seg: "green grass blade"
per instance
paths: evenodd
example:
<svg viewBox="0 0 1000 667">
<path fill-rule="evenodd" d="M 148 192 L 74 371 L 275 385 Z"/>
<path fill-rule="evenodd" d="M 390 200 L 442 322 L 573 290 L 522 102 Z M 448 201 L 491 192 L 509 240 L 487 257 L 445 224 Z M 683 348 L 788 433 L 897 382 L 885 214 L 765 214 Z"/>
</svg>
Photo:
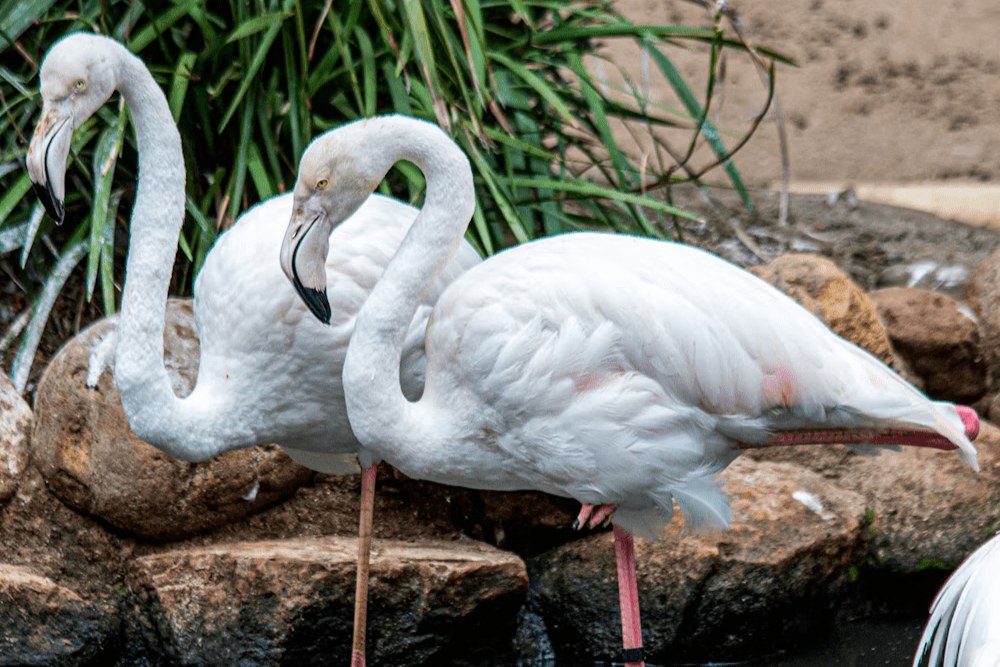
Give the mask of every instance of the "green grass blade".
<svg viewBox="0 0 1000 667">
<path fill-rule="evenodd" d="M 510 181 L 512 186 L 549 189 L 553 191 L 593 198 L 601 198 L 628 204 L 632 204 L 694 221 L 700 221 L 699 216 L 680 208 L 652 198 L 612 189 L 585 181 L 576 181 L 535 178 L 516 177 Z"/>
<path fill-rule="evenodd" d="M 5 0 L 0 20 L 0 40 L 5 42 L 7 38 L 14 40 L 18 39 L 24 31 L 34 24 L 40 22 L 41 19 L 55 3 L 55 0 L 34 0 L 30 2 Z"/>
<path fill-rule="evenodd" d="M 171 113 L 175 123 L 179 121 L 181 112 L 183 108 L 191 76 L 191 72 L 197 56 L 193 52 L 184 51 L 177 60 L 168 95 L 168 101 Z"/>
<path fill-rule="evenodd" d="M 701 105 L 671 61 L 653 44 L 646 42 L 644 47 L 658 67 L 667 79 L 693 119 L 700 119 L 703 115 L 703 110 Z M 702 124 L 701 131 L 712 149 L 720 159 L 726 159 L 724 169 L 734 188 L 738 192 L 745 207 L 749 210 L 753 211 L 753 205 L 746 187 L 734 164 L 727 158 L 729 154 L 716 128 L 707 118 Z"/>
<path fill-rule="evenodd" d="M 242 75 L 242 79 L 239 87 L 224 115 L 218 129 L 219 133 L 223 131 L 251 88 L 254 84 L 256 75 L 268 56 L 271 47 L 281 28 L 281 22 L 269 26 L 255 49 L 253 58 L 247 70 Z"/>
<path fill-rule="evenodd" d="M 20 202 L 31 187 L 30 179 L 27 172 L 23 172 L 0 198 L 0 227 L 5 226 L 8 222 L 8 218 L 15 207 Z"/>
<path fill-rule="evenodd" d="M 87 252 L 88 244 L 86 240 L 80 240 L 61 256 L 46 280 L 41 294 L 35 304 L 33 313 L 24 333 L 17 353 L 11 365 L 10 376 L 18 392 L 23 393 L 27 385 L 30 372 L 41 336 L 55 302 L 62 288 L 74 269 L 79 263 Z"/>
<path fill-rule="evenodd" d="M 95 176 L 92 209 L 89 228 L 89 254 L 86 272 L 86 299 L 90 301 L 93 294 L 103 247 L 104 227 L 108 219 L 114 174 L 118 156 L 121 150 L 126 122 L 126 114 L 124 105 L 122 105 L 115 125 L 105 129 L 99 136 L 97 147 L 93 155 L 93 172 Z"/>
<path fill-rule="evenodd" d="M 287 19 L 292 17 L 292 12 L 272 12 L 248 19 L 234 29 L 228 36 L 225 41 L 227 43 L 232 43 L 271 28 L 276 27 L 280 28 L 281 24 Z"/>
<path fill-rule="evenodd" d="M 200 0 L 178 0 L 172 7 L 161 14 L 151 23 L 136 32 L 128 43 L 129 48 L 135 53 L 140 53 L 159 35 L 175 24 L 197 7 Z"/>
</svg>

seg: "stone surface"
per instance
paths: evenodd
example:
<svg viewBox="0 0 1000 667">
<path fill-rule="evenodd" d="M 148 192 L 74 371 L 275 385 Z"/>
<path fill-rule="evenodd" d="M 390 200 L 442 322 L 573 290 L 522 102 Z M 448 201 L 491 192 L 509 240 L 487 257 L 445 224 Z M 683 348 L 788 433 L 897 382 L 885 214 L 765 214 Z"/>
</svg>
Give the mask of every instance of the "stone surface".
<svg viewBox="0 0 1000 667">
<path fill-rule="evenodd" d="M 781 635 L 783 647 L 794 642 L 795 633 L 827 618 L 849 576 L 850 567 L 863 557 L 866 532 L 863 498 L 795 465 L 753 461 L 743 456 L 722 473 L 732 500 L 733 519 L 730 531 L 686 532 L 676 519 L 657 541 L 636 539 L 637 576 L 647 657 L 655 663 L 706 659 L 738 659 L 772 652 L 774 639 Z M 558 548 L 529 562 L 538 598 L 557 656 L 571 664 L 586 664 L 598 659 L 619 659 L 620 631 L 613 535 L 606 532 Z"/>
<path fill-rule="evenodd" d="M 509 492 L 485 491 L 443 485 L 410 479 L 390 466 L 382 464 L 379 474 L 383 484 L 405 499 L 415 516 L 426 517 L 420 520 L 425 522 L 432 517 L 449 521 L 470 537 L 528 556 L 579 538 L 579 533 L 572 529 L 572 523 L 580 510 L 580 502 L 533 491 Z"/>
<path fill-rule="evenodd" d="M 114 331 L 115 319 L 105 319 L 93 324 L 68 342 L 51 361 L 40 382 L 35 405 L 35 426 L 32 438 L 33 457 L 51 492 L 72 508 L 97 517 L 120 530 L 151 540 L 172 540 L 218 527 L 271 505 L 288 496 L 312 477 L 312 472 L 293 462 L 277 447 L 258 447 L 228 452 L 204 463 L 190 463 L 174 459 L 135 437 L 129 429 L 110 370 L 103 372 L 94 388 L 87 388 L 89 354 L 96 344 Z M 179 395 L 189 392 L 196 374 L 198 347 L 190 301 L 172 300 L 168 304 L 165 338 L 166 365 Z"/>
<path fill-rule="evenodd" d="M 904 359 L 911 371 L 921 378 L 924 392 L 935 399 L 961 403 L 973 403 L 987 391 L 988 362 L 981 349 L 979 322 L 973 311 L 961 302 L 947 295 L 920 288 L 893 287 L 874 291 L 869 294 L 879 312 L 896 354 Z"/>
<path fill-rule="evenodd" d="M 866 349 L 886 363 L 892 363 L 893 355 L 889 339 L 879 319 L 874 305 L 862 289 L 842 270 L 831 260 L 816 255 L 800 253 L 788 253 L 777 257 L 766 265 L 748 269 L 789 295 L 822 320 L 838 335 Z"/>
<path fill-rule="evenodd" d="M 13 385 L 5 375 L 0 374 L 0 504 L 6 503 L 14 494 L 28 464 L 29 442 L 33 415 L 30 408 L 17 392 Z"/>
<path fill-rule="evenodd" d="M 997 249 L 973 270 L 966 296 L 979 317 L 982 333 L 982 349 L 988 358 L 992 393 L 1000 395 L 1000 249 Z"/>
<path fill-rule="evenodd" d="M 28 568 L 0 563 L 0 665 L 77 665 L 100 664 L 102 657 L 107 665 L 118 651 L 120 620 L 112 604 L 101 602 L 86 601 L 75 592 Z"/>
<path fill-rule="evenodd" d="M 905 446 L 900 451 L 882 450 L 870 456 L 840 445 L 778 448 L 748 452 L 747 457 L 794 462 L 814 470 L 833 482 L 862 496 L 872 513 L 872 537 L 869 544 L 869 560 L 873 565 L 904 573 L 916 572 L 930 566 L 956 565 L 1000 527 L 1000 518 L 994 510 L 1000 500 L 1000 430 L 988 422 L 982 422 L 980 433 L 975 442 L 981 473 L 973 472 L 955 453 Z"/>
<path fill-rule="evenodd" d="M 129 575 L 130 586 L 139 596 L 146 639 L 171 664 L 202 665 L 235 664 L 346 664 L 350 655 L 357 541 L 352 538 L 327 537 L 224 544 L 168 551 L 134 560 Z M 509 644 L 517 612 L 529 587 L 524 564 L 517 556 L 473 541 L 409 543 L 375 540 L 372 562 L 367 645 L 371 664 L 398 665 L 437 664 L 486 664 Z"/>
</svg>

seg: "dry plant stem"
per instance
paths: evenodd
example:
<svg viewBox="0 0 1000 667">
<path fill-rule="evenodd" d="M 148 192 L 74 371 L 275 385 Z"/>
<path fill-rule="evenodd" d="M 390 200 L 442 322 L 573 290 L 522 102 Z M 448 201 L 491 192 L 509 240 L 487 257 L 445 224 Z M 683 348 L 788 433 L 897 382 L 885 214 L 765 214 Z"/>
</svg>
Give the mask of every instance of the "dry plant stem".
<svg viewBox="0 0 1000 667">
<path fill-rule="evenodd" d="M 779 150 L 781 158 L 782 180 L 782 186 L 779 195 L 779 213 L 778 222 L 779 226 L 786 226 L 788 219 L 789 199 L 790 165 L 787 136 L 783 115 L 781 111 L 779 97 L 775 90 L 772 94 L 775 121 L 779 140 Z M 773 88 L 774 65 L 773 60 L 770 68 L 766 67 L 763 60 L 744 33 L 741 20 L 733 7 L 727 7 L 721 12 L 727 17 L 735 34 L 750 55 L 761 80 Z"/>
<path fill-rule="evenodd" d="M 360 511 L 356 587 L 352 648 L 351 667 L 365 667 L 366 655 L 365 651 L 369 571 L 372 535 L 374 501 L 377 464 L 372 464 L 362 470 L 361 506 Z"/>
<path fill-rule="evenodd" d="M 316 44 L 323 24 L 332 6 L 333 0 L 327 0 L 319 18 L 318 19 L 309 43 L 307 59 L 310 63 L 313 57 Z"/>
</svg>

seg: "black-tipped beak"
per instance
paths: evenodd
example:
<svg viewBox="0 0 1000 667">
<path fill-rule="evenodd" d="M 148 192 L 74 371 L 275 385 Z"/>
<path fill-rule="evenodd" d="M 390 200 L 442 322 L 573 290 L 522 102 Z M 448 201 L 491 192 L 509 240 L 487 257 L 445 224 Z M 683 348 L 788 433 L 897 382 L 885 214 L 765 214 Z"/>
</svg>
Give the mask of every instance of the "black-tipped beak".
<svg viewBox="0 0 1000 667">
<path fill-rule="evenodd" d="M 49 215 L 57 224 L 61 224 L 65 217 L 64 195 L 66 162 L 69 154 L 73 128 L 70 117 L 54 109 L 47 109 L 43 114 L 35 129 L 28 151 L 25 164 L 35 194 Z"/>
<path fill-rule="evenodd" d="M 303 286 L 296 276 L 292 281 L 295 288 L 300 297 L 314 315 L 322 322 L 328 325 L 330 324 L 332 312 L 326 290 L 317 290 Z"/>
<path fill-rule="evenodd" d="M 44 185 L 32 181 L 32 188 L 37 198 L 42 204 L 48 214 L 54 221 L 57 225 L 61 225 L 65 218 L 65 209 L 64 202 L 56 196 L 52 190 L 50 180 L 46 180 Z"/>
<path fill-rule="evenodd" d="M 291 260 L 292 278 L 292 283 L 299 296 L 316 318 L 325 324 L 330 325 L 332 311 L 326 289 L 319 290 L 305 286 L 300 278 L 297 265 L 298 259 L 298 254 L 303 242 L 308 235 L 309 228 L 302 233 L 295 245 Z M 309 225 L 310 228 L 317 223 L 315 218 Z"/>
</svg>

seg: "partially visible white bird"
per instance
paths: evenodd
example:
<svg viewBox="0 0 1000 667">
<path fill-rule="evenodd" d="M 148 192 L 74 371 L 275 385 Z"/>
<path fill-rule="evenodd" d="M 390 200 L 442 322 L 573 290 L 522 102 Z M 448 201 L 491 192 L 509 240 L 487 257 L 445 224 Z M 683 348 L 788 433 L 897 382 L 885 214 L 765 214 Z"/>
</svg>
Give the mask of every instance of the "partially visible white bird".
<svg viewBox="0 0 1000 667">
<path fill-rule="evenodd" d="M 931 607 L 930 615 L 913 662 L 913 667 L 995 667 L 1000 664 L 1000 534 L 997 534 L 971 554 L 953 573 L 938 593 Z"/>
<path fill-rule="evenodd" d="M 354 122 L 317 137 L 302 156 L 281 263 L 290 279 L 323 261 L 311 250 L 313 233 L 323 237 L 360 207 L 397 160 L 408 160 L 424 171 L 428 191 L 420 214 L 359 315 L 343 369 L 347 408 L 364 463 L 382 458 L 413 478 L 483 489 L 535 489 L 581 501 L 583 523 L 601 522 L 614 513 L 625 657 L 629 665 L 643 664 L 631 530 L 656 535 L 672 515 L 675 498 L 690 525 L 729 523 L 728 501 L 715 476 L 745 447 L 820 442 L 892 442 L 955 449 L 975 468 L 975 412 L 931 401 L 872 356 L 835 335 L 810 313 L 767 283 L 709 253 L 683 245 L 613 234 L 575 233 L 527 243 L 494 256 L 456 279 L 435 304 L 426 332 L 426 387 L 415 403 L 402 393 L 397 374 L 408 325 L 428 284 L 455 253 L 474 208 L 473 180 L 467 158 L 439 127 L 413 119 L 391 115 Z"/>
</svg>

